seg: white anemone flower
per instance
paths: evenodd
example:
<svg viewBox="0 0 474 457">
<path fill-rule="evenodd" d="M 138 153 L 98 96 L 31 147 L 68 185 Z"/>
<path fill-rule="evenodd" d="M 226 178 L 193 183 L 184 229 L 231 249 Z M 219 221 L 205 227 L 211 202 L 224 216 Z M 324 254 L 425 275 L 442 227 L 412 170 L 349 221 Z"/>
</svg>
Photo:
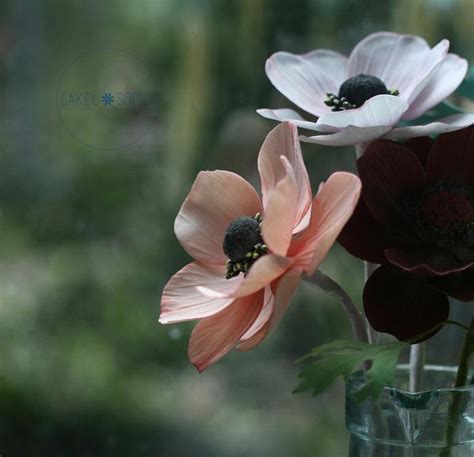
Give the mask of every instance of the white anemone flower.
<svg viewBox="0 0 474 457">
<path fill-rule="evenodd" d="M 379 32 L 368 36 L 356 46 L 348 57 L 332 50 L 318 49 L 302 55 L 280 52 L 274 54 L 266 61 L 266 74 L 276 89 L 299 107 L 317 118 L 317 120 L 305 120 L 293 109 L 258 109 L 258 113 L 264 117 L 282 122 L 289 121 L 302 128 L 320 132 L 317 136 L 300 136 L 303 141 L 332 146 L 354 145 L 368 142 L 378 138 L 402 139 L 448 132 L 474 124 L 474 114 L 456 114 L 425 125 L 407 126 L 400 125 L 400 121 L 409 121 L 417 118 L 454 92 L 466 75 L 468 68 L 467 60 L 448 52 L 449 40 L 443 40 L 432 49 L 421 37 L 385 32 Z"/>
</svg>

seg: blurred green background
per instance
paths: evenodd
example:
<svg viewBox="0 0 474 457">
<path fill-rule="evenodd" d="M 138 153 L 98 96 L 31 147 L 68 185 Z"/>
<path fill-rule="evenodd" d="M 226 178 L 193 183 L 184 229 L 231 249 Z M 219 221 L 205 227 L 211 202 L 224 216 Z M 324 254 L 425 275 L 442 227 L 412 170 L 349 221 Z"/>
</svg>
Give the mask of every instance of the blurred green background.
<svg viewBox="0 0 474 457">
<path fill-rule="evenodd" d="M 191 324 L 160 326 L 157 321 L 162 287 L 170 276 L 190 260 L 173 235 L 174 218 L 199 169 L 231 169 L 258 185 L 255 163 L 260 144 L 273 124 L 254 113 L 258 107 L 286 107 L 290 104 L 265 79 L 264 60 L 277 49 L 300 53 L 324 46 L 348 53 L 361 38 L 374 31 L 387 30 L 421 35 L 433 45 L 443 38 L 451 39 L 451 49 L 473 62 L 473 0 L 299 0 L 217 0 L 1 1 L 0 6 L 0 200 L 0 454 L 4 457 L 320 457 L 345 457 L 349 438 L 344 430 L 344 404 L 342 383 L 317 399 L 290 394 L 297 383 L 295 360 L 316 344 L 351 335 L 349 326 L 338 305 L 304 284 L 279 329 L 251 353 L 232 353 L 200 376 L 187 360 L 186 351 Z M 61 76 L 78 55 L 104 46 L 126 50 L 146 64 L 152 84 L 145 88 L 150 98 L 125 114 L 111 107 L 97 122 L 75 126 L 85 137 L 106 143 L 119 135 L 126 139 L 136 131 L 147 131 L 134 144 L 117 150 L 86 147 L 67 132 L 59 117 L 56 97 Z M 304 145 L 303 149 L 314 187 L 336 169 L 354 170 L 353 150 Z M 342 283 L 360 304 L 362 265 L 335 246 L 322 268 Z M 76 81 L 93 79 L 84 66 Z M 439 336 L 455 344 L 457 336 Z M 441 361 L 451 361 L 449 349 Z M 128 78 L 136 82 L 133 67 Z"/>
</svg>

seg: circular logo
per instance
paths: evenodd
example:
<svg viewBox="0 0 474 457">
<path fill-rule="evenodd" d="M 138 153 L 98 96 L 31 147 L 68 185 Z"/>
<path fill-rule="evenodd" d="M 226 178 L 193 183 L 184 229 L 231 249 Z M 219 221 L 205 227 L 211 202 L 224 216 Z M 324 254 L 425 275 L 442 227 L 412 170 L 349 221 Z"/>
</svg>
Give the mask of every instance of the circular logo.
<svg viewBox="0 0 474 457">
<path fill-rule="evenodd" d="M 101 48 L 79 55 L 64 71 L 58 85 L 56 102 L 60 119 L 64 127 L 73 138 L 90 148 L 108 150 L 125 148 L 136 142 L 146 134 L 151 125 L 150 116 L 154 105 L 153 98 L 155 93 L 152 79 L 145 63 L 138 57 L 125 50 L 113 48 Z"/>
</svg>

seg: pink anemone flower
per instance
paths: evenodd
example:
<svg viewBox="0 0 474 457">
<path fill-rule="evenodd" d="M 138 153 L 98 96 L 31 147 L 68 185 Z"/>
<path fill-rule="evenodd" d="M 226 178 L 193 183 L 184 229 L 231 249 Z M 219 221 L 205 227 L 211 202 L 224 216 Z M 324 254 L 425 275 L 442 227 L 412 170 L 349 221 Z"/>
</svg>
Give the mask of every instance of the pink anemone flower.
<svg viewBox="0 0 474 457">
<path fill-rule="evenodd" d="M 324 133 L 316 136 L 300 137 L 303 141 L 333 146 L 354 145 L 368 142 L 377 138 L 401 139 L 443 133 L 459 129 L 474 124 L 474 114 L 456 114 L 426 125 L 395 127 L 399 122 L 415 119 L 436 105 L 455 91 L 465 77 L 468 67 L 467 61 L 454 54 L 448 53 L 449 41 L 443 40 L 431 49 L 425 40 L 419 37 L 386 32 L 379 32 L 368 36 L 356 45 L 349 57 L 330 50 L 318 49 L 303 55 L 297 55 L 286 52 L 276 52 L 266 61 L 266 73 L 274 87 L 300 108 L 317 117 L 317 121 L 305 120 L 296 111 L 289 109 L 261 109 L 256 111 L 265 118 L 281 121 L 290 121 L 303 128 Z"/>
<path fill-rule="evenodd" d="M 353 174 L 342 172 L 334 173 L 320 188 L 316 197 L 312 201 L 311 187 L 300 149 L 296 127 L 285 122 L 272 130 L 265 139 L 258 157 L 258 168 L 261 181 L 262 199 L 248 182 L 236 174 L 226 171 L 200 172 L 181 208 L 175 222 L 175 233 L 182 246 L 195 260 L 176 273 L 165 286 L 162 296 L 160 322 L 165 324 L 200 319 L 191 334 L 188 352 L 189 358 L 199 371 L 203 371 L 235 347 L 240 350 L 248 350 L 258 345 L 281 320 L 303 273 L 311 274 L 320 264 L 354 210 L 360 195 L 360 180 Z"/>
</svg>

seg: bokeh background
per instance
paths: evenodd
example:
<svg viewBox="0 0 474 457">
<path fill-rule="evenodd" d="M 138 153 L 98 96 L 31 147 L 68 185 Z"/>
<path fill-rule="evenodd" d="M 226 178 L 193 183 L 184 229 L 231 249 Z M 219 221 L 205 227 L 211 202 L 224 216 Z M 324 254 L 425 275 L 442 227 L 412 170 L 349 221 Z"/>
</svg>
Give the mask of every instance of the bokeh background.
<svg viewBox="0 0 474 457">
<path fill-rule="evenodd" d="M 1 0 L 0 9 L 0 454 L 4 457 L 345 457 L 349 438 L 344 429 L 344 391 L 341 383 L 316 399 L 290 393 L 297 383 L 297 358 L 322 342 L 350 336 L 350 328 L 338 304 L 304 284 L 277 332 L 251 353 L 233 353 L 200 376 L 186 359 L 186 347 L 192 324 L 162 326 L 157 323 L 161 290 L 166 280 L 189 260 L 173 235 L 173 220 L 199 169 L 229 169 L 258 184 L 255 165 L 259 146 L 273 124 L 254 113 L 257 107 L 288 107 L 288 102 L 271 86 L 264 73 L 264 60 L 277 49 L 302 53 L 321 46 L 348 53 L 357 42 L 372 31 L 387 30 L 421 35 L 433 45 L 443 38 L 450 38 L 452 50 L 474 61 L 473 0 L 167 0 L 43 1 Z M 82 53 L 105 47 L 121 48 L 145 62 L 153 84 L 145 88 L 151 99 L 123 116 L 112 109 L 91 125 L 76 125 L 83 136 L 106 142 L 120 134 L 124 139 L 138 130 L 147 131 L 134 144 L 117 150 L 91 148 L 71 137 L 58 116 L 57 91 L 62 72 Z M 314 187 L 336 169 L 354 170 L 353 150 L 304 145 L 303 149 Z M 363 266 L 336 245 L 321 268 L 343 284 L 360 305 Z M 442 331 L 429 361 L 454 363 L 460 346 L 455 329 Z M 75 73 L 78 82 L 101 76 L 100 63 L 92 77 L 88 68 Z M 136 82 L 133 67 L 127 78 Z"/>
</svg>

